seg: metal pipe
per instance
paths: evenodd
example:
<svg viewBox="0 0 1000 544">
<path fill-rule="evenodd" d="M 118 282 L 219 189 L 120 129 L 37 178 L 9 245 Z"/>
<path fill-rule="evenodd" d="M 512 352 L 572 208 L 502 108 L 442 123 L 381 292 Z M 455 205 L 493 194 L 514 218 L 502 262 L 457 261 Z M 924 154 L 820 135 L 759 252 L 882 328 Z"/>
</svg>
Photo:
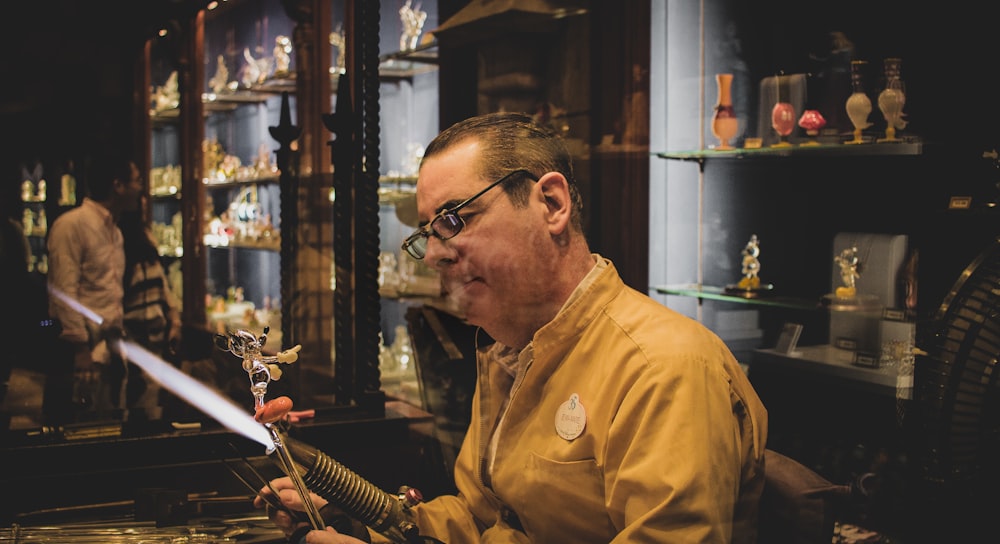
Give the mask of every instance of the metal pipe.
<svg viewBox="0 0 1000 544">
<path fill-rule="evenodd" d="M 424 543 L 427 539 L 420 537 L 410 507 L 422 501 L 422 496 L 418 490 L 406 487 L 401 488 L 399 494 L 394 496 L 382 490 L 312 446 L 287 437 L 284 448 L 303 469 L 302 479 L 310 490 L 341 509 L 348 514 L 396 543 L 407 544 Z"/>
</svg>

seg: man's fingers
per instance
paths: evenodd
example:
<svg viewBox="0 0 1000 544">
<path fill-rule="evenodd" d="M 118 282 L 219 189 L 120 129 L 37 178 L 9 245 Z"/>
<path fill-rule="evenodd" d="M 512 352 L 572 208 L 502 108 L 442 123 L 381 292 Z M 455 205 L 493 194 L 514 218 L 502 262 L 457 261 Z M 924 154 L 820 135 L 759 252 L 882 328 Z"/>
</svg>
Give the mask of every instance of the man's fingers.
<svg viewBox="0 0 1000 544">
<path fill-rule="evenodd" d="M 364 542 L 349 535 L 339 533 L 331 527 L 327 527 L 322 531 L 311 531 L 305 535 L 305 540 L 306 544 L 359 544 Z"/>
</svg>

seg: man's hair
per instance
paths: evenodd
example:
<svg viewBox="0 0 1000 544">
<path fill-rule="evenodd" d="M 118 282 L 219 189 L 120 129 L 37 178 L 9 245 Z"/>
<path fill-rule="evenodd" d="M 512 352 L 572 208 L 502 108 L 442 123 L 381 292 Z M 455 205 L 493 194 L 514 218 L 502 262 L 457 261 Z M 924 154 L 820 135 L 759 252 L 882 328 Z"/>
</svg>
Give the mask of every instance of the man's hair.
<svg viewBox="0 0 1000 544">
<path fill-rule="evenodd" d="M 550 172 L 560 172 L 568 181 L 572 207 L 572 223 L 575 230 L 583 232 L 583 204 L 579 188 L 574 176 L 572 160 L 562 136 L 549 129 L 534 122 L 530 116 L 519 113 L 491 113 L 463 120 L 444 130 L 427 145 L 422 160 L 433 157 L 470 138 L 479 140 L 481 150 L 479 159 L 478 170 L 483 179 L 490 181 L 500 178 L 512 171 L 523 168 L 538 177 Z M 503 188 L 515 206 L 526 206 L 530 184 L 524 178 L 505 181 Z"/>
<path fill-rule="evenodd" d="M 96 154 L 92 156 L 86 172 L 86 178 L 87 194 L 93 199 L 99 201 L 106 200 L 111 194 L 116 179 L 124 184 L 130 182 L 132 174 L 131 165 L 131 160 L 120 154 L 106 152 Z"/>
</svg>

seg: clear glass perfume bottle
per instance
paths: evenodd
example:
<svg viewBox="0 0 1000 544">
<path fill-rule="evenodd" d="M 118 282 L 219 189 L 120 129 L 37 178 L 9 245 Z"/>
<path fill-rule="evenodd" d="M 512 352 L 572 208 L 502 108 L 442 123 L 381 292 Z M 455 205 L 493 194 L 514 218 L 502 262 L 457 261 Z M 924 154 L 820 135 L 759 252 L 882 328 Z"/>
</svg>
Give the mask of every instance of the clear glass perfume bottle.
<svg viewBox="0 0 1000 544">
<path fill-rule="evenodd" d="M 867 65 L 867 61 L 861 60 L 852 60 L 851 65 L 852 94 L 847 98 L 846 109 L 849 118 L 854 127 L 853 138 L 845 143 L 858 144 L 864 143 L 863 130 L 871 126 L 868 118 L 873 108 L 872 103 L 865 90 L 864 79 L 864 71 Z"/>
</svg>

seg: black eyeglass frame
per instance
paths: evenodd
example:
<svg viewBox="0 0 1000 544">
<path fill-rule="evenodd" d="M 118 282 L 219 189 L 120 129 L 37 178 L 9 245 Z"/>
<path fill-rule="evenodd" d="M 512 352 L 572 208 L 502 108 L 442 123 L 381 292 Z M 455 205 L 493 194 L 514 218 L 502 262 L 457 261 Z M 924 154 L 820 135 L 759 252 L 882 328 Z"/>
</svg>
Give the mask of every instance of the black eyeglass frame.
<svg viewBox="0 0 1000 544">
<path fill-rule="evenodd" d="M 413 258 L 420 261 L 426 256 L 426 243 L 428 239 L 432 235 L 443 241 L 453 238 L 462 232 L 466 225 L 465 220 L 457 213 L 462 209 L 495 187 L 518 175 L 522 175 L 531 179 L 537 183 L 538 177 L 526 169 L 518 169 L 508 173 L 469 198 L 450 208 L 440 211 L 426 224 L 415 231 L 404 240 L 401 247 Z M 448 216 L 454 224 L 454 233 L 449 235 L 442 235 L 434 226 Z M 422 239 L 423 243 L 419 244 Z"/>
</svg>

